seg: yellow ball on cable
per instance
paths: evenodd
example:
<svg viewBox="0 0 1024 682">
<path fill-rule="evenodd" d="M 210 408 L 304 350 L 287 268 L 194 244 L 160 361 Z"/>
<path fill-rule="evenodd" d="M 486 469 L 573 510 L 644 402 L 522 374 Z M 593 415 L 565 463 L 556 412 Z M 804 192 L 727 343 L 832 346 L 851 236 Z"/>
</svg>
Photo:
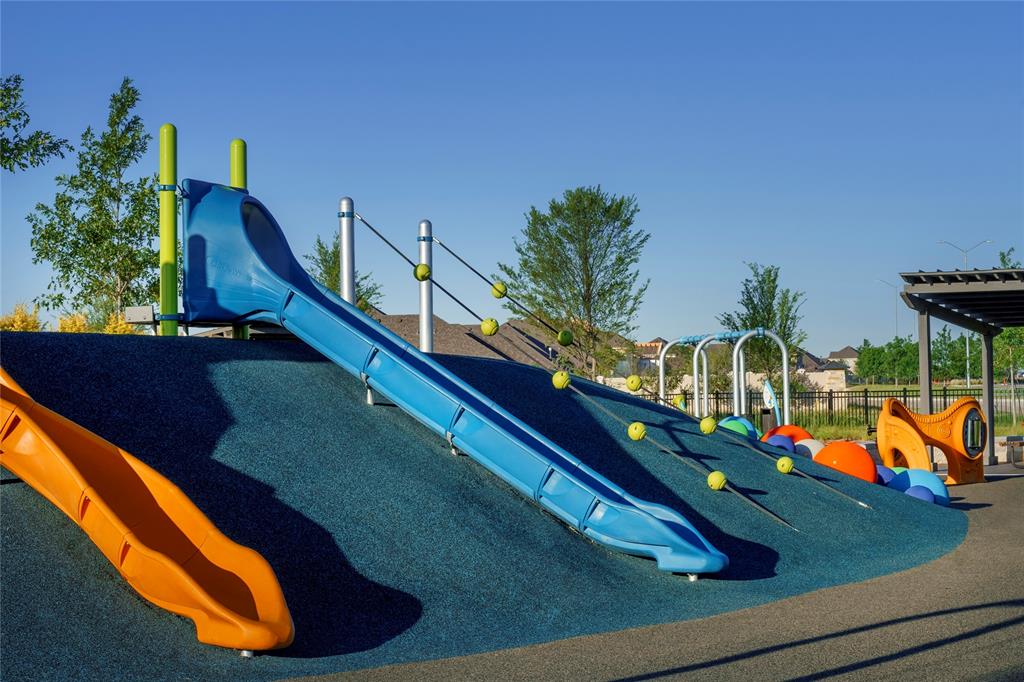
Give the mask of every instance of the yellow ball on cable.
<svg viewBox="0 0 1024 682">
<path fill-rule="evenodd" d="M 567 371 L 557 371 L 552 376 L 552 383 L 555 388 L 561 390 L 567 388 L 571 382 L 571 377 Z"/>
<path fill-rule="evenodd" d="M 507 287 L 502 281 L 497 281 L 493 283 L 491 290 L 491 294 L 494 298 L 499 299 L 504 298 L 507 294 Z"/>
<path fill-rule="evenodd" d="M 631 392 L 635 392 L 639 391 L 642 386 L 642 379 L 637 375 L 633 374 L 626 378 L 626 386 Z"/>
<path fill-rule="evenodd" d="M 431 275 L 431 269 L 427 264 L 421 263 L 414 267 L 414 276 L 417 281 L 423 282 L 429 279 Z"/>
<path fill-rule="evenodd" d="M 630 439 L 637 441 L 643 440 L 646 436 L 646 428 L 644 424 L 640 422 L 633 422 L 628 426 L 627 433 Z"/>
<path fill-rule="evenodd" d="M 727 478 L 723 472 L 715 470 L 710 473 L 707 478 L 707 485 L 713 490 L 718 491 L 723 489 L 727 483 Z"/>
<path fill-rule="evenodd" d="M 717 422 L 712 416 L 707 416 L 702 419 L 699 425 L 701 432 L 707 435 L 714 433 L 717 428 Z"/>
<path fill-rule="evenodd" d="M 574 336 L 570 330 L 563 330 L 558 333 L 557 337 L 557 341 L 561 346 L 566 347 L 571 346 L 574 341 Z"/>
<path fill-rule="evenodd" d="M 499 331 L 499 323 L 493 318 L 486 318 L 481 323 L 480 328 L 483 335 L 488 336 L 493 336 Z"/>
<path fill-rule="evenodd" d="M 794 467 L 794 463 L 793 459 L 787 456 L 783 456 L 778 459 L 776 463 L 776 467 L 779 472 L 783 474 L 788 474 L 792 472 Z"/>
<path fill-rule="evenodd" d="M 672 400 L 672 405 L 678 409 L 684 411 L 686 410 L 686 405 L 685 398 L 682 394 L 675 396 Z"/>
</svg>

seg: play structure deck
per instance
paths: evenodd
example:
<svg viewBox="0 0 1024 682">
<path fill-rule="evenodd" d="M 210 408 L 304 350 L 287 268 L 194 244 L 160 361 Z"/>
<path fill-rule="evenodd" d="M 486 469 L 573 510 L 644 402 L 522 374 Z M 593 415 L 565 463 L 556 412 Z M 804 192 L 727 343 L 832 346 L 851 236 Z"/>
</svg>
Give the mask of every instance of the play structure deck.
<svg viewBox="0 0 1024 682">
<path fill-rule="evenodd" d="M 723 572 L 695 583 L 656 569 L 656 562 L 611 551 L 582 537 L 469 457 L 452 457 L 444 439 L 400 409 L 366 403 L 365 385 L 303 343 L 88 335 L 3 333 L 4 366 L 36 401 L 131 452 L 180 488 L 224 534 L 264 556 L 276 574 L 296 626 L 292 646 L 248 661 L 196 641 L 193 623 L 145 605 L 76 525 L 25 484 L 0 485 L 0 557 L 3 659 L 19 661 L 22 679 L 84 676 L 132 679 L 273 679 L 480 652 L 585 634 L 703 617 L 845 582 L 854 582 L 917 565 L 957 547 L 967 529 L 963 512 L 924 503 L 801 460 L 797 465 L 872 505 L 870 511 L 838 499 L 806 481 L 778 474 L 771 463 L 725 434 L 703 435 L 687 415 L 583 380 L 576 384 L 603 407 L 647 424 L 651 433 L 719 469 L 801 530 L 793 532 L 724 494 L 709 490 L 702 476 L 646 444 L 626 442 L 611 418 L 572 394 L 551 390 L 547 372 L 513 363 L 436 355 L 444 368 L 544 436 L 642 499 L 678 510 L 732 561 Z"/>
</svg>

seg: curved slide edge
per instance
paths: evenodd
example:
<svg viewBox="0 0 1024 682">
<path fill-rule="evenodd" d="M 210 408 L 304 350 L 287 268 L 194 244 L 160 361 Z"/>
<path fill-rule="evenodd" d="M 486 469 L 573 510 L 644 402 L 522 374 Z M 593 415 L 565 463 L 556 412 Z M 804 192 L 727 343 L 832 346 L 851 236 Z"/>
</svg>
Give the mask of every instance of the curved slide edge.
<svg viewBox="0 0 1024 682">
<path fill-rule="evenodd" d="M 76 523 L 125 579 L 145 599 L 162 608 L 193 620 L 199 642 L 242 650 L 269 650 L 288 646 L 294 638 L 294 625 L 273 569 L 259 553 L 235 543 L 220 532 L 177 486 L 141 461 L 93 433 L 32 400 L 4 370 L 0 370 L 0 464 L 36 490 Z"/>
<path fill-rule="evenodd" d="M 728 566 L 728 558 L 707 541 L 685 517 L 671 509 L 639 500 L 588 467 L 371 318 L 315 282 L 295 259 L 278 224 L 262 204 L 240 189 L 186 179 L 184 214 L 185 232 L 184 319 L 190 323 L 271 322 L 284 327 L 381 394 L 556 517 L 593 540 L 617 551 L 654 558 L 662 571 L 685 573 L 714 573 Z"/>
</svg>

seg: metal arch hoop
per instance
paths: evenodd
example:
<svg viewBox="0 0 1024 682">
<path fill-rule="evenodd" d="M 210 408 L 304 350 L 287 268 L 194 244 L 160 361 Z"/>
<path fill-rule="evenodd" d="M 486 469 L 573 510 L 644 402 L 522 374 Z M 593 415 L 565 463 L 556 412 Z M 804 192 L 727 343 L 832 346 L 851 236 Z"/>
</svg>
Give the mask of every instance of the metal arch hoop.
<svg viewBox="0 0 1024 682">
<path fill-rule="evenodd" d="M 737 341 L 733 351 L 733 368 L 740 366 L 740 355 L 742 348 L 750 338 L 761 337 L 768 337 L 775 341 L 782 354 L 783 378 L 783 421 L 788 424 L 790 420 L 790 384 L 788 360 L 788 349 L 780 337 L 772 331 L 763 329 L 756 329 L 746 333 Z M 746 379 L 745 374 L 734 372 L 733 383 L 733 394 L 734 416 L 740 416 L 746 412 Z"/>
<path fill-rule="evenodd" d="M 679 344 L 690 344 L 703 337 L 701 335 L 696 337 L 681 337 L 665 344 L 659 354 L 659 386 L 658 395 L 662 402 L 666 400 L 666 359 L 669 348 Z M 697 350 L 694 355 L 693 405 L 694 415 L 699 417 L 701 411 L 700 407 L 699 390 L 701 385 L 697 373 Z M 708 401 L 708 379 L 709 373 L 707 352 L 701 352 L 701 357 L 703 361 L 703 400 L 705 408 Z"/>
</svg>

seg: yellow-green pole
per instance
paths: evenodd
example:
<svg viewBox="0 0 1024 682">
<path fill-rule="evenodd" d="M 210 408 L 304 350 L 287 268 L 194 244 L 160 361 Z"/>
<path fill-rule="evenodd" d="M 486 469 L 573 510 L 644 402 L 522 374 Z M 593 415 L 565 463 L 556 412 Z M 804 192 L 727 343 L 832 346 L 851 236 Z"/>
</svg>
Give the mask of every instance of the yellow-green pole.
<svg viewBox="0 0 1024 682">
<path fill-rule="evenodd" d="M 244 140 L 236 138 L 230 142 L 230 186 L 240 189 L 247 189 L 247 148 Z M 238 339 L 249 339 L 249 325 L 232 325 L 232 337 Z"/>
<path fill-rule="evenodd" d="M 159 231 L 160 255 L 160 315 L 178 315 L 177 266 L 177 204 L 176 129 L 174 125 L 167 123 L 160 127 L 159 144 Z M 164 336 L 178 336 L 178 322 L 174 320 L 160 320 L 160 334 Z"/>
</svg>

